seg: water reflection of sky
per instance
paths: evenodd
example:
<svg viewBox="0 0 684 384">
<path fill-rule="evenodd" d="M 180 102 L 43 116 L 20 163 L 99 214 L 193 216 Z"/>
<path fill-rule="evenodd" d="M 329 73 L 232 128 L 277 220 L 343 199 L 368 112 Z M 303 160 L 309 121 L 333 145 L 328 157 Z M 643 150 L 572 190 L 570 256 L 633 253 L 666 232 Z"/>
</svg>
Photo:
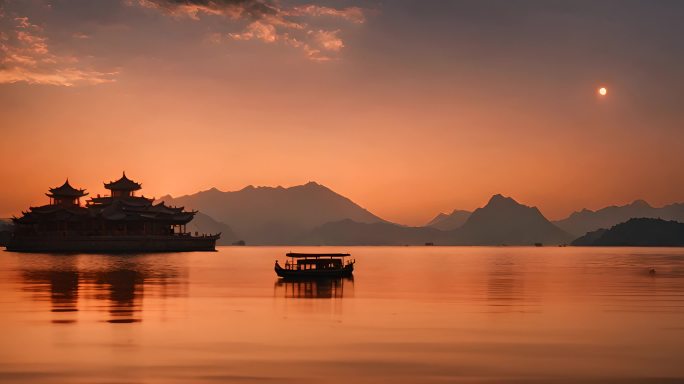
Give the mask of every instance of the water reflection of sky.
<svg viewBox="0 0 684 384">
<path fill-rule="evenodd" d="M 133 256 L 0 254 L 0 382 L 34 383 L 95 382 L 175 382 L 192 383 L 269 381 L 298 383 L 309 382 L 483 383 L 630 383 L 681 382 L 684 378 L 681 353 L 684 337 L 684 249 L 610 249 L 483 247 L 361 247 L 350 249 L 358 261 L 353 280 L 279 281 L 273 270 L 273 260 L 291 249 L 260 247 L 225 247 L 214 253 L 166 254 Z"/>
</svg>

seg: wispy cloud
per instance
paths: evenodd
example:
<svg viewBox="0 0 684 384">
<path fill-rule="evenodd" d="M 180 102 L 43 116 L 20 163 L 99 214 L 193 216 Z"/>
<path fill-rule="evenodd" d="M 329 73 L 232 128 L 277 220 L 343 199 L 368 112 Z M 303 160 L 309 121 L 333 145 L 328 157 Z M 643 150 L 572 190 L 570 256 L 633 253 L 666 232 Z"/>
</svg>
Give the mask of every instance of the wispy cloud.
<svg viewBox="0 0 684 384">
<path fill-rule="evenodd" d="M 319 21 L 328 18 L 340 20 L 355 24 L 366 22 L 363 10 L 358 7 L 337 8 L 315 5 L 306 5 L 286 7 L 274 0 L 126 0 L 129 5 L 135 5 L 158 10 L 173 17 L 200 20 L 201 15 L 223 17 L 233 21 L 247 23 L 241 31 L 220 35 L 212 34 L 211 42 L 220 42 L 223 38 L 235 40 L 256 40 L 268 43 L 280 43 L 300 49 L 312 60 L 319 61 L 333 60 L 345 45 L 340 35 L 341 29 L 324 29 L 313 27 L 310 23 L 315 19 Z"/>
<path fill-rule="evenodd" d="M 96 71 L 88 68 L 76 56 L 60 55 L 52 52 L 42 27 L 30 22 L 29 17 L 22 17 L 12 16 L 7 12 L 3 10 L 0 3 L 0 25 L 4 27 L 0 31 L 0 83 L 10 83 L 25 82 L 31 84 L 41 84 L 62 86 L 91 85 L 113 82 L 113 74 Z"/>
<path fill-rule="evenodd" d="M 82 32 L 77 32 L 72 34 L 72 37 L 76 39 L 90 39 L 90 35 L 87 34 Z"/>
</svg>

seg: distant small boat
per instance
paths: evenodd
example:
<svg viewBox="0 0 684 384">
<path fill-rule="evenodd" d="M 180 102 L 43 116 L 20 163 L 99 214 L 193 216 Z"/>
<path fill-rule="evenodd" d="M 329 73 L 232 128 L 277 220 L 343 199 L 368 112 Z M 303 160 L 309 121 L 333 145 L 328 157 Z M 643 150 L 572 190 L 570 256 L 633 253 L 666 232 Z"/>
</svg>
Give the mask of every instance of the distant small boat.
<svg viewBox="0 0 684 384">
<path fill-rule="evenodd" d="M 347 253 L 288 253 L 285 255 L 289 258 L 286 262 L 284 267 L 280 266 L 279 262 L 276 260 L 274 269 L 277 275 L 282 278 L 292 279 L 313 278 L 332 278 L 351 277 L 353 273 L 355 261 L 354 259 L 346 260 L 345 258 L 351 255 Z"/>
</svg>

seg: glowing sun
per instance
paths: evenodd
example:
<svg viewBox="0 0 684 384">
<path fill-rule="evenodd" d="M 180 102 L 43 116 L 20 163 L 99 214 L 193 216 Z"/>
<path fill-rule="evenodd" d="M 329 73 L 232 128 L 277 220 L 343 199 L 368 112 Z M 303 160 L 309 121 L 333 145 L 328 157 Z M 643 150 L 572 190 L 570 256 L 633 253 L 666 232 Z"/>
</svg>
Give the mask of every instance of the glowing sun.
<svg viewBox="0 0 684 384">
<path fill-rule="evenodd" d="M 602 96 L 608 95 L 607 94 L 607 89 L 605 87 L 601 87 L 600 89 L 599 87 L 598 93 Z"/>
</svg>

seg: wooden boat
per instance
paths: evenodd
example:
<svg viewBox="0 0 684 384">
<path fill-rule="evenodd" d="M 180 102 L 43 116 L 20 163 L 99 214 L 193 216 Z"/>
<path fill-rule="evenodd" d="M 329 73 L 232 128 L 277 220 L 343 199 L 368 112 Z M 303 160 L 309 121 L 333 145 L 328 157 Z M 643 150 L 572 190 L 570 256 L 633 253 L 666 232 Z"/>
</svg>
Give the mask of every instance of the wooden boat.
<svg viewBox="0 0 684 384">
<path fill-rule="evenodd" d="M 286 262 L 283 268 L 276 259 L 274 270 L 279 277 L 288 279 L 331 278 L 351 277 L 354 269 L 355 260 L 346 260 L 345 258 L 350 256 L 350 254 L 344 253 L 288 253 L 285 255 L 289 258 Z"/>
</svg>

